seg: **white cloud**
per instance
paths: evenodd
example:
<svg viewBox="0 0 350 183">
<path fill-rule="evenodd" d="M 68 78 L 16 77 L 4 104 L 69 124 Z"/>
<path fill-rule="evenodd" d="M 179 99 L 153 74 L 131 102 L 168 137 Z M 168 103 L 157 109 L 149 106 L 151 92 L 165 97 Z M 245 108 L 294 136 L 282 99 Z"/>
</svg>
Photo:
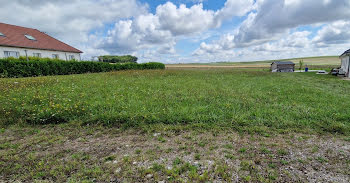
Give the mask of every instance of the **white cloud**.
<svg viewBox="0 0 350 183">
<path fill-rule="evenodd" d="M 151 14 L 146 15 L 142 15 L 137 17 L 133 20 L 121 20 L 115 24 L 114 28 L 108 31 L 107 37 L 100 41 L 100 43 L 98 47 L 106 50 L 112 53 L 128 53 L 132 51 L 136 51 L 142 49 L 150 48 L 155 45 L 168 45 L 174 41 L 170 31 L 163 30 L 161 29 L 158 17 Z"/>
<path fill-rule="evenodd" d="M 207 53 L 214 54 L 214 53 L 218 53 L 224 51 L 232 51 L 232 50 L 234 47 L 235 46 L 233 40 L 234 42 L 234 36 L 231 34 L 228 34 L 224 35 L 218 40 L 210 44 L 207 44 L 203 42 L 200 44 L 200 48 L 195 51 L 194 51 L 193 55 L 197 56 L 200 55 Z"/>
<path fill-rule="evenodd" d="M 350 21 L 336 21 L 336 22 L 329 24 L 325 26 L 320 30 L 318 32 L 313 41 L 317 46 L 321 47 L 325 47 L 330 46 L 336 44 L 342 44 L 346 43 L 350 41 Z"/>
<path fill-rule="evenodd" d="M 175 36 L 179 35 L 188 34 L 201 31 L 211 28 L 216 27 L 216 22 L 214 22 L 214 12 L 210 10 L 204 10 L 202 4 L 198 4 L 191 7 L 187 9 L 186 5 L 182 4 L 178 7 L 170 2 L 167 2 L 166 4 L 158 6 L 156 11 L 156 15 L 154 15 L 158 17 L 162 30 L 168 30 Z"/>
<path fill-rule="evenodd" d="M 243 16 L 252 9 L 254 2 L 253 0 L 227 0 L 223 8 L 215 12 L 211 10 L 205 10 L 202 3 L 194 5 L 188 8 L 186 5 L 182 4 L 178 7 L 171 2 L 167 2 L 166 4 L 157 6 L 156 15 L 159 19 L 162 29 L 169 30 L 174 36 L 180 35 L 203 31 L 212 28 L 216 28 L 220 26 L 224 20 L 230 19 L 235 16 Z"/>
<path fill-rule="evenodd" d="M 93 0 L 64 0 L 60 1 L 52 0 L 34 0 L 30 1 L 24 0 L 0 0 L 0 4 L 3 5 L 0 12 L 1 22 L 18 25 L 35 28 L 45 32 L 58 38 L 70 43 L 77 44 L 88 39 L 88 33 L 94 29 L 101 28 L 104 24 L 120 18 L 128 18 L 146 11 L 146 7 L 141 5 L 135 0 L 101 0 L 97 1 Z"/>
<path fill-rule="evenodd" d="M 136 0 L 62 0 L 58 1 L 54 0 L 0 0 L 0 4 L 5 5 L 0 7 L 0 12 L 1 22 L 11 24 L 34 28 L 44 32 L 82 50 L 85 58 L 102 53 L 106 53 L 106 51 L 99 49 L 93 47 L 97 38 L 92 39 L 90 35 L 92 31 L 102 30 L 106 24 L 110 24 L 122 18 L 130 18 L 147 12 L 147 6 L 141 4 Z"/>
<path fill-rule="evenodd" d="M 203 56 L 203 59 L 219 61 L 229 58 L 239 60 L 243 58 L 252 59 L 265 58 L 263 59 L 273 58 L 307 56 L 311 56 L 329 54 L 338 54 L 337 50 L 342 50 L 347 49 L 347 44 L 350 40 L 350 23 L 348 20 L 350 16 L 350 1 L 346 0 L 325 0 L 321 3 L 317 1 L 307 0 L 287 0 L 283 1 L 279 0 L 257 0 L 254 6 L 255 11 L 251 12 L 237 30 L 233 30 L 231 36 L 224 35 L 219 39 L 208 43 L 202 42 L 197 50 L 193 52 L 193 56 Z M 310 31 L 296 31 L 298 27 L 307 26 L 323 27 L 319 31 L 314 33 Z"/>
<path fill-rule="evenodd" d="M 289 32 L 285 34 L 280 39 L 246 47 L 240 48 L 234 47 L 234 42 L 231 38 L 224 35 L 220 39 L 209 44 L 203 43 L 200 46 L 193 54 L 200 62 L 227 61 L 250 61 L 259 60 L 276 59 L 291 58 L 313 56 L 338 55 L 350 48 L 350 37 L 348 33 L 350 29 L 350 27 L 344 28 L 349 24 L 344 22 L 336 22 L 332 25 L 328 25 L 321 29 L 313 39 L 309 36 L 313 33 L 309 31 L 303 31 Z M 225 49 L 224 44 L 233 46 L 233 49 Z M 339 29 L 334 29 L 334 24 L 337 24 Z M 345 33 L 347 37 L 343 36 Z"/>
<path fill-rule="evenodd" d="M 297 51 L 301 48 L 305 49 L 311 47 L 311 40 L 307 37 L 312 33 L 308 31 L 302 31 L 300 32 L 289 33 L 286 37 L 281 39 L 277 41 L 266 43 L 260 45 L 254 46 L 251 48 L 255 51 L 259 51 L 276 52 L 286 52 Z"/>
<path fill-rule="evenodd" d="M 252 13 L 250 17 L 242 25 L 239 30 L 239 32 L 236 36 L 235 43 L 241 46 L 247 46 L 255 44 L 259 44 L 271 40 L 276 40 L 290 29 L 303 25 L 310 25 L 320 23 L 327 23 L 339 20 L 347 20 L 350 16 L 350 0 L 332 0 L 324 1 L 324 3 L 320 3 L 319 1 L 311 0 L 266 0 L 261 2 L 257 13 Z"/>
<path fill-rule="evenodd" d="M 215 18 L 219 25 L 221 24 L 223 20 L 230 19 L 235 16 L 243 16 L 245 15 L 254 8 L 254 0 L 227 0 L 223 8 L 217 12 L 216 13 Z"/>
<path fill-rule="evenodd" d="M 242 16 L 252 9 L 253 0 L 228 0 L 223 8 L 215 12 L 211 10 L 205 10 L 201 3 L 188 7 L 182 3 L 179 7 L 170 2 L 157 6 L 155 14 L 140 15 L 132 19 L 119 21 L 109 32 L 106 38 L 100 42 L 100 47 L 114 53 L 124 53 L 147 48 L 160 47 L 156 50 L 163 54 L 174 54 L 177 39 L 181 36 L 192 36 L 212 28 L 217 28 L 225 20 L 233 17 L 234 16 Z"/>
</svg>

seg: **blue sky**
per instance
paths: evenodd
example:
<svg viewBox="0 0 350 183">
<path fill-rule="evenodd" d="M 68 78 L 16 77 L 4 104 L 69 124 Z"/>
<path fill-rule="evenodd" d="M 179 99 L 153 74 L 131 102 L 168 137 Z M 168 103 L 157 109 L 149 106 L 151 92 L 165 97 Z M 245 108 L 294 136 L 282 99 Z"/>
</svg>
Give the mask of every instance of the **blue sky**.
<svg viewBox="0 0 350 183">
<path fill-rule="evenodd" d="M 2 22 L 22 26 L 35 28 L 51 35 L 83 51 L 82 59 L 90 60 L 93 56 L 106 55 L 118 55 L 129 54 L 137 56 L 140 62 L 159 61 L 165 63 L 215 62 L 224 61 L 236 62 L 311 56 L 338 55 L 350 48 L 350 0 L 201 0 L 84 0 L 64 0 L 60 1 L 48 0 L 35 0 L 36 3 L 26 3 L 21 0 L 1 0 L 6 6 L 0 7 L 0 18 Z M 14 13 L 18 16 L 7 16 Z"/>
</svg>

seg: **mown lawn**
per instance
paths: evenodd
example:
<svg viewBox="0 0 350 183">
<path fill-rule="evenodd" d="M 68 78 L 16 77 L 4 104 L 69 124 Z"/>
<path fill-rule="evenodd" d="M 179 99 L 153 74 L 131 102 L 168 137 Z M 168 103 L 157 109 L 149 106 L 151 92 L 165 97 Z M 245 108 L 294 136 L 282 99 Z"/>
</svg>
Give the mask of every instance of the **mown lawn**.
<svg viewBox="0 0 350 183">
<path fill-rule="evenodd" d="M 289 131 L 305 131 L 321 133 L 325 132 L 345 134 L 350 134 L 350 101 L 350 82 L 326 75 L 317 75 L 313 73 L 270 73 L 264 70 L 210 69 L 208 70 L 173 70 L 151 71 L 132 71 L 64 76 L 11 79 L 0 79 L 0 123 L 4 126 L 11 124 L 38 124 L 61 123 L 74 121 L 86 124 L 98 124 L 114 125 L 118 127 L 140 127 L 151 124 L 176 124 L 206 127 L 231 128 L 241 131 L 259 132 L 274 131 L 282 132 Z"/>
</svg>

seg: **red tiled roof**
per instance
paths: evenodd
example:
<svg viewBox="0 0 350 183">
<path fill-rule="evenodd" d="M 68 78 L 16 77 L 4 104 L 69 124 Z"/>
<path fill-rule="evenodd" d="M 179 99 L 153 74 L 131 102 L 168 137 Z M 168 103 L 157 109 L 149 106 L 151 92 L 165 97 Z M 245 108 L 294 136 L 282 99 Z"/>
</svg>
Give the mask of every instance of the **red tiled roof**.
<svg viewBox="0 0 350 183">
<path fill-rule="evenodd" d="M 4 34 L 6 36 L 0 36 L 0 46 L 4 46 L 17 47 L 26 48 L 39 49 L 48 50 L 61 51 L 68 52 L 81 53 L 83 52 L 50 36 L 44 33 L 39 31 L 39 30 L 28 28 L 12 25 L 1 23 L 0 24 L 0 33 Z M 36 40 L 30 40 L 24 36 L 27 35 L 33 36 Z"/>
</svg>

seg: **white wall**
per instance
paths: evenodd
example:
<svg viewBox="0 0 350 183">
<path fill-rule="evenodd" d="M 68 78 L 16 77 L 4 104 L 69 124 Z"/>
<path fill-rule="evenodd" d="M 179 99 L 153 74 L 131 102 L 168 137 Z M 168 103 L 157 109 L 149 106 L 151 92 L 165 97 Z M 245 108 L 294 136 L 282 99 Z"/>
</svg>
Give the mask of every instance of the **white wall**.
<svg viewBox="0 0 350 183">
<path fill-rule="evenodd" d="M 350 76 L 350 74 L 348 74 L 348 73 L 350 65 L 349 66 L 350 62 L 350 57 L 348 56 L 344 56 L 342 57 L 341 58 L 341 67 L 340 71 L 342 75 L 344 73 L 349 75 L 348 76 L 349 78 Z"/>
<path fill-rule="evenodd" d="M 33 56 L 33 53 L 41 53 L 41 57 L 44 58 L 52 58 L 53 53 L 54 54 L 58 54 L 59 55 L 59 59 L 64 60 L 69 60 L 69 55 L 74 55 L 75 59 L 79 61 L 80 61 L 80 53 L 72 53 L 68 52 L 54 51 L 44 50 L 34 49 L 20 48 L 10 47 L 0 46 L 0 58 L 5 58 L 4 51 L 14 51 L 19 52 L 20 56 L 26 56 L 25 50 L 27 50 L 27 55 L 29 56 Z"/>
</svg>

